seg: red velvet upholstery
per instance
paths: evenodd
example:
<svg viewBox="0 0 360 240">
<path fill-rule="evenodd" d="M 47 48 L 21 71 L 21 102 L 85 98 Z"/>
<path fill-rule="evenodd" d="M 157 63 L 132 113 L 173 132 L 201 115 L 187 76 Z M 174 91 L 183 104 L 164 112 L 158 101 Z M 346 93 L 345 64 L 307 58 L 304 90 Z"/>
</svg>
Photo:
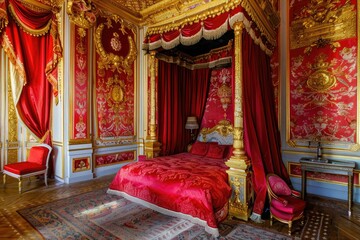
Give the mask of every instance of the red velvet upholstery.
<svg viewBox="0 0 360 240">
<path fill-rule="evenodd" d="M 291 195 L 291 191 L 292 192 L 290 188 L 283 179 L 282 179 L 276 175 L 271 175 L 268 177 L 268 181 L 271 188 L 274 193 L 275 194 L 279 196 L 284 195 Z"/>
<path fill-rule="evenodd" d="M 48 149 L 44 147 L 39 146 L 35 146 L 30 149 L 28 158 L 27 159 L 28 162 L 36 163 L 40 165 L 46 165 L 46 161 L 49 150 L 50 149 Z"/>
<path fill-rule="evenodd" d="M 271 204 L 271 205 L 273 208 L 285 213 L 290 214 L 294 214 L 302 212 L 304 209 L 306 204 L 304 203 L 306 202 L 301 199 L 297 198 L 290 195 L 288 196 L 282 196 L 280 197 L 286 201 L 284 202 L 280 201 L 277 199 L 272 199 Z"/>
<path fill-rule="evenodd" d="M 40 145 L 32 147 L 29 152 L 29 155 L 26 162 L 21 162 L 11 163 L 4 166 L 3 175 L 3 183 L 5 187 L 6 181 L 6 175 L 19 179 L 19 191 L 21 194 L 21 182 L 23 178 L 28 178 L 39 175 L 44 175 L 45 184 L 47 187 L 47 179 L 48 163 L 50 155 L 52 149 L 49 145 L 45 144 L 40 144 Z"/>
<path fill-rule="evenodd" d="M 4 166 L 4 170 L 20 175 L 28 174 L 28 173 L 40 171 L 46 169 L 46 165 L 40 165 L 36 163 L 28 162 L 19 162 L 15 163 L 7 165 Z"/>
<path fill-rule="evenodd" d="M 272 225 L 272 218 L 275 218 L 281 222 L 289 224 L 289 235 L 291 235 L 291 231 L 292 221 L 302 218 L 306 206 L 306 202 L 298 197 L 300 195 L 288 186 L 285 181 L 275 174 L 272 173 L 267 175 L 267 187 L 270 203 L 270 225 Z"/>
</svg>

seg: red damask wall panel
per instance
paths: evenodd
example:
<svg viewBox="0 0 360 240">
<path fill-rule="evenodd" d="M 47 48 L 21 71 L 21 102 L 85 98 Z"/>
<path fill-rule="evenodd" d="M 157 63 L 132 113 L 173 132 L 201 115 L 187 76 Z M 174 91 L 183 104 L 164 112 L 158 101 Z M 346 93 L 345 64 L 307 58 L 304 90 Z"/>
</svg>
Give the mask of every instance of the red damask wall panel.
<svg viewBox="0 0 360 240">
<path fill-rule="evenodd" d="M 95 158 L 95 167 L 101 167 L 110 165 L 115 164 L 128 162 L 133 161 L 135 160 L 136 152 L 137 151 L 125 151 L 127 152 L 109 153 L 111 154 L 96 155 Z"/>
<path fill-rule="evenodd" d="M 213 69 L 211 73 L 211 81 L 204 115 L 201 124 L 201 128 L 210 128 L 215 126 L 219 121 L 223 120 L 227 120 L 233 123 L 234 117 L 234 113 L 232 99 L 232 86 L 231 82 L 232 76 L 232 68 L 221 68 L 219 69 Z"/>
<path fill-rule="evenodd" d="M 135 129 L 135 98 L 134 94 L 135 88 L 135 61 L 137 52 L 136 47 L 136 37 L 135 28 L 115 16 L 107 18 L 99 17 L 97 21 L 97 26 L 95 32 L 96 58 L 96 77 L 95 88 L 96 94 L 95 101 L 97 126 L 96 131 L 97 139 L 120 139 L 127 138 L 127 140 L 134 141 Z"/>
<path fill-rule="evenodd" d="M 289 64 L 289 87 L 288 91 L 289 97 L 290 117 L 288 137 L 291 142 L 321 141 L 327 143 L 331 142 L 346 148 L 353 147 L 357 142 L 357 111 L 358 107 L 357 98 L 357 57 L 358 45 L 356 26 L 356 16 L 357 6 L 356 0 L 347 1 L 343 0 L 337 1 L 332 0 L 326 1 L 317 1 L 302 0 L 289 2 L 290 35 Z"/>
<path fill-rule="evenodd" d="M 89 103 L 89 51 L 89 31 L 83 28 L 77 27 L 79 26 L 72 25 L 73 47 L 72 51 L 73 55 L 73 60 L 74 64 L 72 64 L 74 74 L 72 80 L 72 97 L 70 98 L 71 104 L 71 112 L 72 116 L 71 121 L 72 126 L 71 129 L 71 140 L 82 140 L 90 138 L 89 133 L 88 119 Z"/>
<path fill-rule="evenodd" d="M 325 173 L 317 172 L 313 172 L 309 171 L 308 173 L 307 171 L 307 178 L 319 181 L 334 183 L 339 184 L 347 184 L 348 182 L 348 176 L 342 175 Z M 296 177 L 300 177 L 302 176 L 301 165 L 298 163 L 292 162 L 288 162 L 288 167 L 290 176 Z M 354 171 L 353 182 L 354 186 L 360 187 L 360 173 L 359 169 Z"/>
</svg>

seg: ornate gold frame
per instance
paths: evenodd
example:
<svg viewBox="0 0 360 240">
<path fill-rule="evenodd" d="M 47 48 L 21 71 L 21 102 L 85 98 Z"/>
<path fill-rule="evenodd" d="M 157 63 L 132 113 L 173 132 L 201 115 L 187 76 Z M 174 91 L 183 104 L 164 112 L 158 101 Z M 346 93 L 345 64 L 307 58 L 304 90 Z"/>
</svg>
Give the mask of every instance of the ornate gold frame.
<svg viewBox="0 0 360 240">
<path fill-rule="evenodd" d="M 131 68 L 132 63 L 134 62 L 137 56 L 137 52 L 136 45 L 134 39 L 130 36 L 128 36 L 129 47 L 129 51 L 125 57 L 106 52 L 103 46 L 102 41 L 102 34 L 104 27 L 105 29 L 105 24 L 101 22 L 98 26 L 95 31 L 95 44 L 97 53 L 102 57 L 98 63 L 98 67 L 101 69 L 106 69 L 110 68 L 113 71 L 119 72 L 123 71 L 129 75 L 133 75 L 133 71 Z M 112 20 L 116 23 L 120 23 L 122 26 L 121 30 L 125 32 L 125 26 L 133 32 L 134 36 L 136 36 L 134 29 L 134 27 L 128 24 L 122 19 L 118 15 L 113 15 L 107 18 L 107 23 L 106 23 L 107 28 L 112 28 Z"/>
<path fill-rule="evenodd" d="M 359 20 L 360 15 L 358 12 L 356 17 L 350 10 L 354 7 L 347 4 L 337 9 L 331 9 L 330 13 L 325 17 L 328 18 L 333 15 L 337 16 L 337 11 L 341 11 L 344 15 L 339 16 L 339 22 L 315 22 L 313 26 L 308 28 L 302 27 L 307 19 L 294 21 L 293 26 L 290 26 L 290 22 L 286 25 L 288 39 L 289 39 L 286 49 L 287 62 L 286 63 L 286 142 L 290 147 L 297 148 L 308 148 L 310 141 L 291 139 L 290 136 L 290 74 L 290 49 L 307 46 L 309 47 L 304 50 L 308 51 L 312 50 L 308 48 L 315 46 L 317 44 L 315 40 L 319 38 L 323 40 L 330 39 L 325 44 L 333 44 L 334 41 L 353 36 L 360 32 L 360 24 L 357 24 L 357 30 L 356 27 L 356 23 L 355 19 Z M 322 142 L 323 148 L 339 151 L 348 151 L 355 152 L 360 150 L 360 105 L 358 104 L 357 108 L 356 139 L 356 143 L 328 142 Z M 320 74 L 328 78 L 329 80 L 327 84 L 332 85 L 334 81 L 333 76 L 327 71 L 322 71 L 320 66 L 318 71 L 314 72 L 314 74 Z M 306 36 L 302 42 L 292 44 L 293 41 L 296 41 L 297 37 L 300 33 L 292 32 L 292 28 L 294 28 Z M 360 72 L 360 39 L 358 35 L 357 60 L 357 73 Z M 360 76 L 358 74 L 357 79 L 357 102 L 360 103 Z M 315 90 L 320 91 L 329 87 L 328 85 L 325 85 Z M 357 8 L 360 8 L 360 0 L 357 0 Z M 313 80 L 310 79 L 309 83 L 311 86 Z M 287 15 L 288 20 L 290 18 L 288 10 Z M 345 27 L 348 29 L 343 29 Z"/>
</svg>

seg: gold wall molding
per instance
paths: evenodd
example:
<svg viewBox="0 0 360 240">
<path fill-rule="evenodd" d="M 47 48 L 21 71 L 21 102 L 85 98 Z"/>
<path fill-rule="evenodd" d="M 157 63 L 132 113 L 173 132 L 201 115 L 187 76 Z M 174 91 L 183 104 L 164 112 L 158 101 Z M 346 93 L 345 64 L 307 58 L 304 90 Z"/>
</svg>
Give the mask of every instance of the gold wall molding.
<svg viewBox="0 0 360 240">
<path fill-rule="evenodd" d="M 6 147 L 7 153 L 7 163 L 13 163 L 18 162 L 18 151 L 19 147 L 18 136 L 18 120 L 16 111 L 13 98 L 13 95 L 11 83 L 10 72 L 8 72 L 7 85 L 7 99 L 8 107 L 7 105 L 8 117 L 7 115 L 8 122 L 7 127 L 8 125 L 7 143 L 5 147 Z M 7 69 L 10 71 L 10 68 Z"/>
<path fill-rule="evenodd" d="M 296 16 L 296 19 L 291 23 L 290 32 L 290 48 L 293 49 L 313 45 L 320 39 L 324 41 L 335 42 L 338 40 L 354 37 L 356 36 L 356 15 L 355 6 L 348 2 L 340 6 L 337 5 L 335 0 L 328 0 L 324 1 L 316 0 L 311 2 L 301 10 L 301 14 L 306 17 Z"/>
<path fill-rule="evenodd" d="M 95 25 L 97 12 L 98 12 L 95 6 L 92 2 L 91 0 L 75 0 L 77 1 L 68 0 L 66 9 L 69 16 L 70 21 L 80 27 L 83 28 L 87 29 L 92 27 Z"/>
<path fill-rule="evenodd" d="M 136 36 L 134 27 L 132 25 L 126 24 L 126 22 L 117 15 L 112 15 L 111 17 L 107 17 L 107 22 L 99 24 L 95 32 L 95 42 L 96 50 L 100 57 L 98 64 L 99 69 L 109 69 L 109 67 L 112 71 L 123 72 L 129 75 L 133 74 L 132 64 L 136 60 L 137 54 L 137 50 L 135 42 L 133 38 L 129 34 L 128 38 L 129 48 L 128 53 L 124 56 L 117 55 L 111 52 L 106 51 L 103 45 L 103 38 L 102 33 L 105 27 L 109 29 L 113 28 L 113 22 L 121 25 L 120 30 L 124 35 L 128 31 L 124 28 L 130 29 L 135 37 Z M 121 45 L 118 33 L 114 31 L 112 39 L 110 41 L 112 48 L 117 51 L 117 50 Z"/>
</svg>

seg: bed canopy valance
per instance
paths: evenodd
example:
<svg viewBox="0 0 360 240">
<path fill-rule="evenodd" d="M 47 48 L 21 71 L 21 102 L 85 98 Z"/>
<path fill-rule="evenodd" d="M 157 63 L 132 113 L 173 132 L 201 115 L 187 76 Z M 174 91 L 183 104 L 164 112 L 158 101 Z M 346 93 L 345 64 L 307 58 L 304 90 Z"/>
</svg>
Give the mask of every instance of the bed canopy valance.
<svg viewBox="0 0 360 240">
<path fill-rule="evenodd" d="M 254 82 L 260 79 L 269 86 L 257 86 L 258 89 L 272 88 L 270 74 L 270 63 L 269 58 L 276 44 L 276 29 L 279 23 L 279 18 L 277 14 L 277 1 L 260 0 L 256 1 L 232 1 L 232 3 L 225 3 L 219 7 L 165 24 L 149 27 L 143 43 L 143 49 L 149 53 L 149 73 L 150 77 L 149 84 L 150 102 L 149 129 L 145 149 L 146 155 L 151 158 L 157 156 L 160 151 L 161 144 L 158 140 L 158 132 L 156 107 L 157 95 L 156 85 L 157 81 L 157 70 L 158 66 L 157 59 L 162 53 L 181 46 L 191 46 L 204 40 L 212 40 L 219 39 L 229 31 L 233 31 L 232 61 L 233 77 L 233 93 L 234 117 L 233 130 L 234 136 L 232 157 L 227 161 L 229 181 L 233 193 L 229 201 L 229 214 L 243 220 L 248 220 L 252 211 L 253 193 L 254 187 L 256 194 L 260 197 L 255 200 L 255 214 L 252 219 L 259 220 L 263 209 L 266 196 L 265 172 L 276 172 L 280 175 L 288 178 L 286 170 L 281 159 L 279 134 L 277 130 L 276 116 L 274 106 L 264 106 L 264 108 L 273 109 L 272 113 L 265 111 L 258 116 L 263 119 L 271 119 L 271 133 L 267 132 L 264 137 L 256 136 L 256 126 L 252 126 L 254 130 L 244 134 L 244 124 L 243 93 L 253 94 L 243 89 L 250 84 L 262 84 Z M 264 151 L 258 143 L 257 148 L 245 149 L 244 144 L 244 137 L 248 141 L 268 138 L 268 145 Z M 267 158 L 271 159 L 270 164 L 252 161 L 248 156 L 252 158 Z M 257 92 L 263 102 L 269 101 L 263 97 L 274 97 L 261 92 Z M 252 171 L 258 171 L 258 181 L 252 182 Z M 253 53 L 248 51 L 250 48 L 257 53 L 264 52 L 254 58 Z M 247 115 L 254 114 L 248 106 Z M 249 94 L 246 100 L 259 101 L 256 99 L 249 99 Z M 254 65 L 262 70 L 252 68 Z M 262 120 L 264 126 L 269 124 Z M 251 119 L 250 121 L 258 121 L 258 119 Z M 244 75 L 248 82 L 244 82 Z M 248 153 L 253 150 L 253 154 Z M 271 163 L 275 158 L 275 163 Z"/>
<path fill-rule="evenodd" d="M 232 9 L 224 12 L 220 11 L 218 13 L 214 13 L 209 16 L 205 15 L 199 16 L 181 21 L 176 25 L 165 25 L 167 26 L 149 28 L 143 44 L 143 49 L 149 51 L 162 49 L 166 50 L 171 49 L 181 44 L 185 46 L 193 45 L 199 42 L 202 38 L 206 40 L 212 40 L 220 38 L 228 31 L 235 28 L 235 23 L 242 22 L 245 29 L 256 43 L 260 45 L 261 49 L 271 56 L 273 47 L 276 45 L 276 38 L 271 34 L 260 30 L 266 27 L 259 27 L 240 4 Z"/>
</svg>

